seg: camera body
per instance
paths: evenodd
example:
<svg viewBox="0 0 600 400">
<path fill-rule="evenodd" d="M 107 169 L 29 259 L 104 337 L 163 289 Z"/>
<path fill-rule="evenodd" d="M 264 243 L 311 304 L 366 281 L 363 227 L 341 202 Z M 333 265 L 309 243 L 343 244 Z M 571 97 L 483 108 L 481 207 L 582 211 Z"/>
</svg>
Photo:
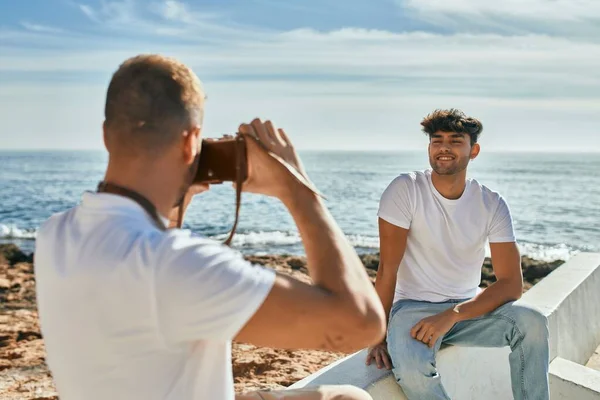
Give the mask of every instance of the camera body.
<svg viewBox="0 0 600 400">
<path fill-rule="evenodd" d="M 203 139 L 202 141 L 198 164 L 198 168 L 195 176 L 194 183 L 217 184 L 228 181 L 235 182 L 239 184 L 244 182 L 248 176 L 248 171 L 246 145 L 245 138 L 240 134 L 233 136 L 227 135 L 217 139 L 209 138 Z"/>
</svg>

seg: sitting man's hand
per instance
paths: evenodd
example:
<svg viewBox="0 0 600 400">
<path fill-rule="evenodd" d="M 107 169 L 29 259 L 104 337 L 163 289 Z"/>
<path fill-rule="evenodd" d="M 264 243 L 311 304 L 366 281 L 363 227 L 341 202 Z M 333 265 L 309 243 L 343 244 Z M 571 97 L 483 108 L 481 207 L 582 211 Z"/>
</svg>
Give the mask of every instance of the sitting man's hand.
<svg viewBox="0 0 600 400">
<path fill-rule="evenodd" d="M 387 344 L 385 341 L 377 345 L 369 348 L 368 349 L 368 353 L 366 361 L 366 365 L 370 365 L 374 359 L 379 370 L 384 367 L 389 370 L 393 367 L 387 349 Z"/>
<path fill-rule="evenodd" d="M 450 309 L 443 312 L 423 319 L 416 324 L 410 331 L 411 336 L 415 339 L 422 342 L 432 348 L 433 348 L 438 339 L 444 335 L 453 327 L 456 322 L 458 322 L 456 313 L 455 313 Z"/>
</svg>

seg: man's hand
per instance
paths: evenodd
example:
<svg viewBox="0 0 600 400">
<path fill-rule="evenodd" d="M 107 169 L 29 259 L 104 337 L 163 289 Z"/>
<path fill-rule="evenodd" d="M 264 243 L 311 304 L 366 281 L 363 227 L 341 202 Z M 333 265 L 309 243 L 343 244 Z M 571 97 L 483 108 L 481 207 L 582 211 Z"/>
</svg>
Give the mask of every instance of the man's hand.
<svg viewBox="0 0 600 400">
<path fill-rule="evenodd" d="M 259 119 L 255 119 L 249 124 L 240 124 L 239 132 L 249 137 L 247 141 L 247 149 L 249 169 L 249 176 L 243 187 L 243 191 L 273 196 L 281 199 L 285 196 L 291 195 L 294 191 L 291 187 L 297 180 L 311 182 L 294 147 L 283 129 L 279 129 L 270 121 L 263 122 Z M 272 153 L 284 163 L 271 156 L 268 152 Z"/>
<path fill-rule="evenodd" d="M 411 329 L 410 334 L 415 339 L 422 342 L 432 348 L 433 348 L 438 339 L 447 333 L 454 325 L 458 320 L 458 314 L 454 313 L 451 308 L 434 316 L 425 318 L 420 321 Z"/>
<path fill-rule="evenodd" d="M 389 354 L 387 350 L 387 344 L 385 341 L 381 343 L 372 347 L 368 348 L 368 353 L 366 361 L 366 365 L 370 365 L 374 359 L 379 370 L 384 367 L 389 370 L 393 367 L 391 361 Z"/>
</svg>

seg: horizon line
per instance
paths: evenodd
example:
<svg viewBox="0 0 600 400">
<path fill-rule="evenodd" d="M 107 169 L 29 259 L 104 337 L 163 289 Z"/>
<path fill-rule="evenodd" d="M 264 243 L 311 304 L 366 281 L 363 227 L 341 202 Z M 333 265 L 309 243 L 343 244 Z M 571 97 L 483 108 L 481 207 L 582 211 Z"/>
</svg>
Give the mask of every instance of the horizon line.
<svg viewBox="0 0 600 400">
<path fill-rule="evenodd" d="M 500 153 L 515 153 L 564 154 L 600 154 L 600 149 L 595 150 L 585 149 L 569 149 L 565 150 L 551 149 L 491 149 L 484 152 L 489 154 Z M 364 153 L 368 152 L 387 153 L 416 152 L 427 151 L 426 147 L 418 148 L 407 148 L 394 150 L 378 148 L 367 149 L 341 148 L 296 148 L 297 151 L 326 152 L 347 152 Z M 104 149 L 96 148 L 0 148 L 0 152 L 62 152 L 108 152 Z"/>
</svg>

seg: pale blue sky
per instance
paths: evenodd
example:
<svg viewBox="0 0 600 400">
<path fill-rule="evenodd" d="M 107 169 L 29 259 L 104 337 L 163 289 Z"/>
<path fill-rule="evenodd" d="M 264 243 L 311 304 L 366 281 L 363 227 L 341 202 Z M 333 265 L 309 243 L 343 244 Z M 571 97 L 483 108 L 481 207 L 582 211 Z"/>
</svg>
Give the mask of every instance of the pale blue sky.
<svg viewBox="0 0 600 400">
<path fill-rule="evenodd" d="M 0 0 L 0 149 L 102 149 L 101 128 L 105 92 L 111 74 L 123 60 L 138 53 L 156 52 L 176 57 L 191 65 L 203 82 L 208 96 L 205 124 L 206 136 L 218 136 L 257 116 L 272 119 L 287 131 L 300 149 L 373 149 L 398 150 L 423 148 L 427 141 L 418 124 L 422 117 L 435 108 L 457 107 L 483 121 L 482 147 L 489 151 L 600 151 L 600 2 L 593 0 L 513 0 L 491 1 L 469 0 L 206 0 L 201 1 L 83 0 Z"/>
</svg>

